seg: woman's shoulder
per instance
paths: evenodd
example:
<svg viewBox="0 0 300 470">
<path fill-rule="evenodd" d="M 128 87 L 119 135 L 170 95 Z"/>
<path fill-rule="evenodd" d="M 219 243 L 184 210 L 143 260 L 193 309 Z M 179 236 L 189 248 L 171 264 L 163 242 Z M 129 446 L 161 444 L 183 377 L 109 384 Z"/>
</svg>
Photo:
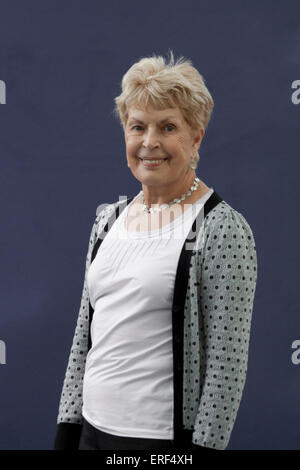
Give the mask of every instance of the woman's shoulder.
<svg viewBox="0 0 300 470">
<path fill-rule="evenodd" d="M 117 203 L 103 203 L 99 205 L 98 205 L 96 209 L 96 218 L 98 219 L 103 218 L 106 216 L 116 208 Z"/>
<path fill-rule="evenodd" d="M 96 211 L 96 217 L 93 224 L 95 232 L 99 234 L 106 224 L 112 215 L 113 219 L 112 222 L 114 221 L 114 217 L 113 214 L 116 214 L 116 210 L 118 206 L 126 204 L 125 201 L 127 200 L 131 200 L 130 198 L 126 198 L 112 203 L 103 203 L 97 206 Z"/>
<path fill-rule="evenodd" d="M 131 201 L 132 198 L 131 197 L 127 197 L 127 198 L 111 203 L 102 203 L 96 207 L 96 216 L 98 219 L 100 215 L 101 218 L 103 218 L 109 215 L 116 210 L 118 206 L 125 204 L 125 201 Z"/>
<path fill-rule="evenodd" d="M 217 233 L 229 231 L 231 234 L 238 233 L 246 233 L 248 237 L 253 238 L 253 233 L 249 223 L 246 217 L 238 210 L 233 207 L 228 203 L 224 200 L 222 200 L 207 214 L 204 220 L 204 230 L 207 234 L 212 233 Z"/>
<path fill-rule="evenodd" d="M 256 242 L 252 230 L 248 221 L 244 215 L 225 201 L 221 200 L 207 215 L 204 221 L 204 226 L 202 258 L 205 265 L 205 270 L 217 268 L 219 274 L 224 271 L 223 275 L 227 277 L 229 268 L 236 275 L 241 275 L 246 276 L 246 273 L 250 273 L 250 282 L 256 282 L 257 276 L 257 263 Z"/>
</svg>

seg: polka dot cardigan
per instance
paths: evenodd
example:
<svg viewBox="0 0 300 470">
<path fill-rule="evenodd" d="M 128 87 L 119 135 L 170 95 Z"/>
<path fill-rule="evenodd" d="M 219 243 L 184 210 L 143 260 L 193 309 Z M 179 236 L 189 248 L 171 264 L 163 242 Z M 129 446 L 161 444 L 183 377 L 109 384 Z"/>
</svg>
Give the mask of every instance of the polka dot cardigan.
<svg viewBox="0 0 300 470">
<path fill-rule="evenodd" d="M 174 440 L 179 447 L 185 443 L 195 450 L 223 450 L 227 447 L 236 418 L 246 379 L 251 320 L 257 277 L 257 262 L 255 241 L 250 227 L 243 215 L 234 209 L 214 191 L 198 214 L 202 229 L 195 233 L 193 249 L 186 250 L 184 245 L 179 259 L 175 281 L 172 315 L 173 321 L 174 401 Z M 73 339 L 60 399 L 54 449 L 77 449 L 83 424 L 82 410 L 82 387 L 87 353 L 91 345 L 90 330 L 93 310 L 90 304 L 86 280 L 87 271 L 101 243 L 109 226 L 109 221 L 114 220 L 133 198 L 109 204 L 96 215 L 91 231 L 86 261 L 85 275 L 78 318 Z"/>
</svg>

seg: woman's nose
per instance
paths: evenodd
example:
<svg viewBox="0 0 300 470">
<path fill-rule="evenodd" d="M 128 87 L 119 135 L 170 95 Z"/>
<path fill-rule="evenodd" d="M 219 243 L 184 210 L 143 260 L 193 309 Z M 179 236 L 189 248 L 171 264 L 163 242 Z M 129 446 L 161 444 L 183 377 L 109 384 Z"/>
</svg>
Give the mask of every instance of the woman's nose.
<svg viewBox="0 0 300 470">
<path fill-rule="evenodd" d="M 144 136 L 143 142 L 145 147 L 151 147 L 151 148 L 156 146 L 159 145 L 159 140 L 156 132 L 154 131 L 156 130 L 147 130 Z"/>
</svg>

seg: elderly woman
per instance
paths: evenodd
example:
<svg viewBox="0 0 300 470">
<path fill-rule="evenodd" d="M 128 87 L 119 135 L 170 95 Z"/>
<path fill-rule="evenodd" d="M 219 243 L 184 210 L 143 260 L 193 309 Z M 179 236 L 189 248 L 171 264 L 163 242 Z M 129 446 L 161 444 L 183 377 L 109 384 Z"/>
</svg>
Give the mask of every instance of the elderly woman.
<svg viewBox="0 0 300 470">
<path fill-rule="evenodd" d="M 255 241 L 250 227 L 243 215 L 230 206 L 215 190 L 196 177 L 195 171 L 199 157 L 198 150 L 212 113 L 213 101 L 202 77 L 189 61 L 181 57 L 175 64 L 172 52 L 168 65 L 162 56 L 143 58 L 129 69 L 122 79 L 122 94 L 115 99 L 117 114 L 123 127 L 128 165 L 142 188 L 134 197 L 99 207 L 91 230 L 80 310 L 61 395 L 54 449 L 109 450 L 183 449 L 187 451 L 222 450 L 227 447 L 237 414 L 246 378 L 250 329 L 257 275 L 257 263 Z"/>
</svg>

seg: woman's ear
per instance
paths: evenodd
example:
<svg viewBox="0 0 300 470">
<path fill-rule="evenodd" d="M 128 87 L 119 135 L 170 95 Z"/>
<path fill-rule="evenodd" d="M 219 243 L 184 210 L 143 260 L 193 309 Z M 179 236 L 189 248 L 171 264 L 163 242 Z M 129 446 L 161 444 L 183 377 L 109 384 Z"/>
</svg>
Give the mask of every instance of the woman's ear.
<svg viewBox="0 0 300 470">
<path fill-rule="evenodd" d="M 193 146 L 196 152 L 197 151 L 198 151 L 202 140 L 205 133 L 205 130 L 202 128 L 198 128 L 200 129 L 194 130 L 193 135 Z"/>
</svg>

